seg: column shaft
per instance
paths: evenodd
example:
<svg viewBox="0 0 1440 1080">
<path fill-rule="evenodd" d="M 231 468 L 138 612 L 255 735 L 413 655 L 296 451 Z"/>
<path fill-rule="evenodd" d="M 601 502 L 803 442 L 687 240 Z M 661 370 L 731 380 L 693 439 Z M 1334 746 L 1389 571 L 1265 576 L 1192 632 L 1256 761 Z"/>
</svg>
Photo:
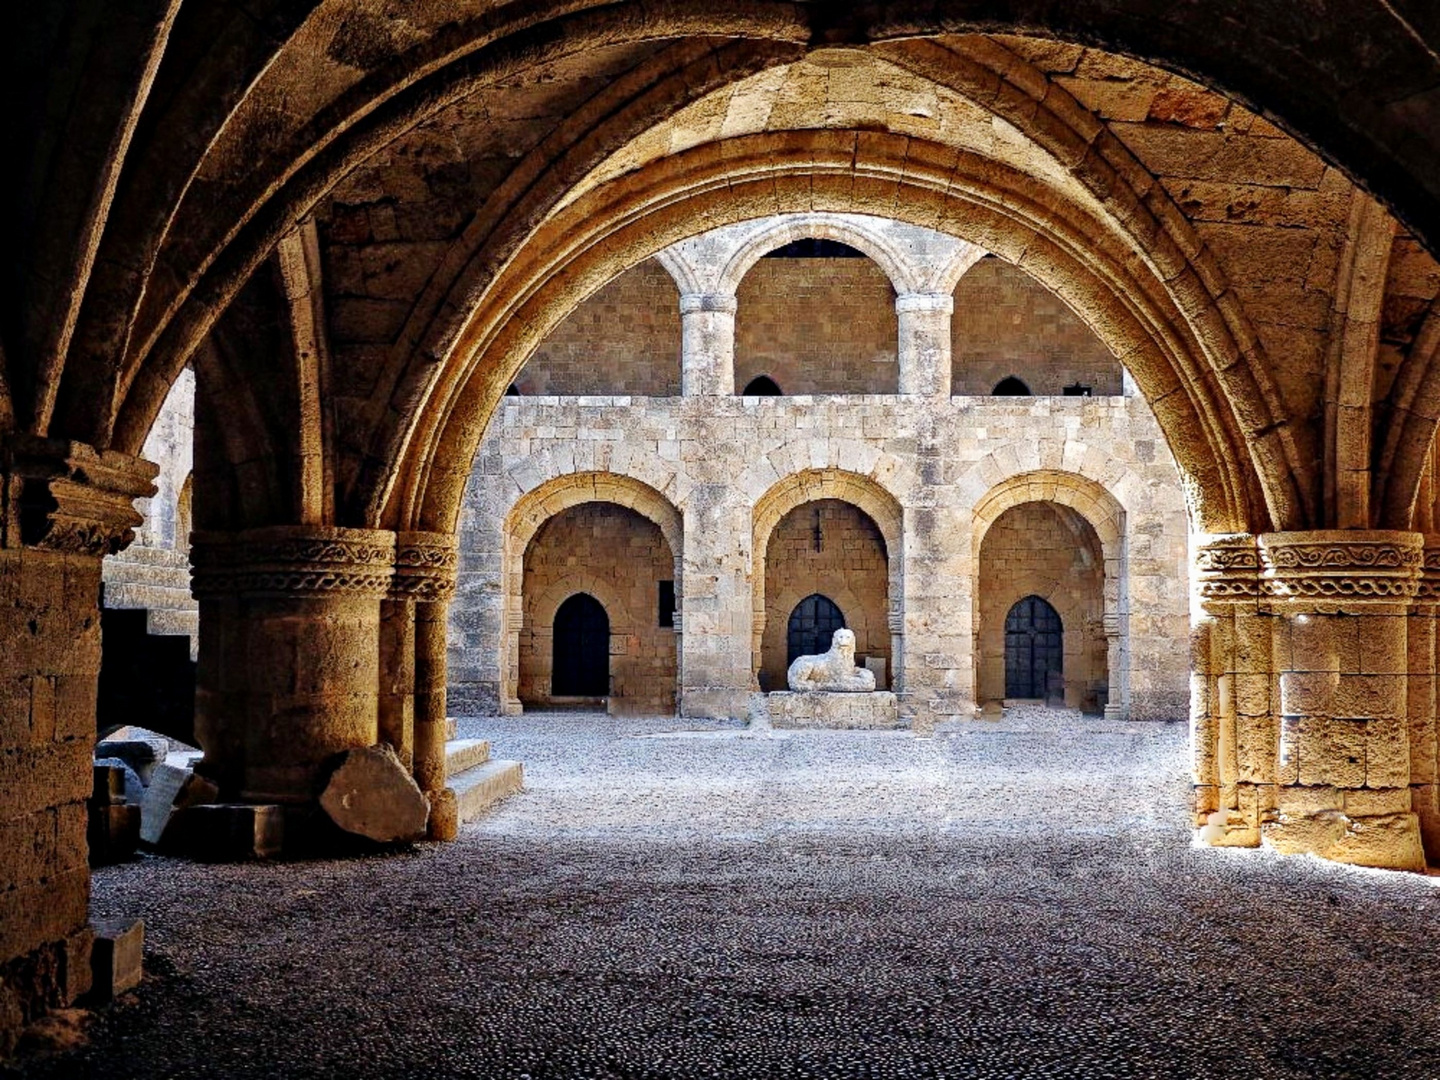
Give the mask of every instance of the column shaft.
<svg viewBox="0 0 1440 1080">
<path fill-rule="evenodd" d="M 737 302 L 734 296 L 717 294 L 684 294 L 680 300 L 682 327 L 682 394 L 686 396 L 727 396 L 736 393 L 734 370 L 735 321 Z"/>
<path fill-rule="evenodd" d="M 899 393 L 948 398 L 951 391 L 951 319 L 953 311 L 953 299 L 949 294 L 905 293 L 897 297 L 895 308 L 897 314 L 898 332 Z"/>
</svg>

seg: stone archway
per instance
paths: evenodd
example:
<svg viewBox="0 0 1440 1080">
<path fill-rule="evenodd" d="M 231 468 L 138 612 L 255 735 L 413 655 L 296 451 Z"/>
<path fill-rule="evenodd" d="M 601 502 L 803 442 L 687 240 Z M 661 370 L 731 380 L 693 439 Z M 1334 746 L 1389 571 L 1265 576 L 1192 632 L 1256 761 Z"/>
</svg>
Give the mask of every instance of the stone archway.
<svg viewBox="0 0 1440 1080">
<path fill-rule="evenodd" d="M 502 713 L 513 715 L 521 712 L 521 653 L 526 624 L 524 589 L 525 555 L 540 528 L 557 515 L 588 503 L 611 504 L 631 510 L 657 527 L 670 554 L 677 607 L 683 595 L 683 524 L 679 510 L 655 489 L 634 478 L 615 473 L 587 472 L 558 476 L 537 486 L 517 501 L 506 516 L 502 543 L 502 627 L 499 659 L 499 703 Z M 575 590 L 594 594 L 610 614 L 612 638 L 631 634 L 629 623 L 621 613 L 628 609 L 615 592 L 613 585 L 591 574 L 573 574 L 535 601 L 532 611 L 538 625 L 548 626 L 558 605 Z M 680 656 L 682 623 L 677 616 L 672 629 L 676 657 Z"/>
<path fill-rule="evenodd" d="M 983 554 L 985 539 L 1002 514 L 1027 504 L 1047 504 L 1068 509 L 1092 531 L 1101 559 L 1101 631 L 1106 648 L 1105 665 L 1109 686 L 1105 715 L 1118 720 L 1131 716 L 1131 685 L 1125 533 L 1125 511 L 1117 499 L 1099 483 L 1077 474 L 1055 470 L 1040 470 L 1010 477 L 991 488 L 972 510 L 972 602 L 974 637 L 975 683 L 978 699 L 995 682 L 981 669 L 987 658 L 994 666 L 995 647 L 982 648 L 982 635 L 988 624 L 982 617 L 982 591 L 987 589 Z M 1052 601 L 1059 590 L 1059 581 L 1037 581 L 1015 586 L 1016 598 L 1034 593 Z M 1062 602 L 1059 613 L 1072 633 L 1078 629 L 1076 615 L 1083 626 L 1083 614 L 1077 605 L 1068 610 Z M 1078 703 L 1082 694 L 1066 694 Z M 999 668 L 1003 674 L 1003 652 Z"/>
<path fill-rule="evenodd" d="M 868 606 L 840 580 L 829 580 L 825 591 L 846 613 L 848 623 L 859 625 L 873 637 L 888 630 L 890 639 L 888 656 L 892 687 L 903 686 L 904 668 L 902 607 L 904 591 L 904 539 L 903 510 L 894 496 L 870 477 L 831 468 L 798 472 L 778 481 L 756 502 L 752 511 L 752 668 L 757 674 L 767 665 L 783 676 L 783 668 L 774 657 L 778 641 L 783 645 L 785 626 L 770 626 L 772 613 L 782 610 L 788 615 L 791 608 L 814 589 L 799 583 L 767 597 L 767 575 L 770 543 L 777 528 L 790 512 L 808 504 L 831 500 L 853 507 L 872 523 L 883 540 L 886 562 L 885 628 L 859 623 Z"/>
</svg>

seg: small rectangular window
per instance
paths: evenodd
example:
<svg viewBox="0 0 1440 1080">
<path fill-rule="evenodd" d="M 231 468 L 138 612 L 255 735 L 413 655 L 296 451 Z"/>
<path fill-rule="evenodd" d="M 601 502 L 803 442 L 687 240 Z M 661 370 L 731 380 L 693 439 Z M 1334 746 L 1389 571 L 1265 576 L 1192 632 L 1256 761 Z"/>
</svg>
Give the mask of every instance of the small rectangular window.
<svg viewBox="0 0 1440 1080">
<path fill-rule="evenodd" d="M 658 626 L 673 628 L 676 607 L 675 584 L 673 580 L 660 580 L 658 584 Z"/>
</svg>

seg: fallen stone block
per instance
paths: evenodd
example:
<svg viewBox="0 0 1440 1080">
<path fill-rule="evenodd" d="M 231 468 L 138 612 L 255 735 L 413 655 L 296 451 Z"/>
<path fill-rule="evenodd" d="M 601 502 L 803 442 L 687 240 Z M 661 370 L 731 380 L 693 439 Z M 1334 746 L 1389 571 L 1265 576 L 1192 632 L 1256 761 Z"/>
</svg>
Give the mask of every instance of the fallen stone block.
<svg viewBox="0 0 1440 1080">
<path fill-rule="evenodd" d="M 89 998 L 97 1004 L 106 1002 L 138 985 L 143 975 L 143 955 L 144 925 L 142 920 L 97 920 L 94 925 L 95 935 L 92 951 L 92 986 Z"/>
<path fill-rule="evenodd" d="M 116 864 L 134 857 L 140 840 L 141 807 L 131 804 L 97 804 L 92 802 L 87 805 L 87 839 L 89 851 L 89 864 L 92 868 Z"/>
<path fill-rule="evenodd" d="M 98 768 L 103 767 L 113 771 L 117 769 L 121 771 L 122 781 L 121 800 L 138 806 L 142 802 L 146 786 L 139 775 L 122 759 L 109 757 L 97 758 L 94 765 Z M 97 776 L 94 798 L 100 798 L 100 781 Z M 113 777 L 109 782 L 113 790 Z"/>
<path fill-rule="evenodd" d="M 123 803 L 125 799 L 125 769 L 122 762 L 113 764 L 101 762 L 96 762 L 93 767 L 93 787 L 90 801 L 95 804 Z"/>
<path fill-rule="evenodd" d="M 165 843 L 166 849 L 201 861 L 222 862 L 270 858 L 280 855 L 284 844 L 285 828 L 285 808 L 276 804 L 247 804 L 213 803 L 187 807 L 176 811 L 166 832 Z"/>
<path fill-rule="evenodd" d="M 96 746 L 95 755 L 97 759 L 112 758 L 121 760 L 135 772 L 143 785 L 148 786 L 157 766 L 163 763 L 168 753 L 168 740 L 158 737 L 152 739 L 106 739 Z"/>
<path fill-rule="evenodd" d="M 166 763 L 157 767 L 150 785 L 146 790 L 142 804 L 141 839 L 151 845 L 160 845 L 175 810 L 211 802 L 218 798 L 218 790 L 214 783 L 194 773 L 192 769 Z"/>
<path fill-rule="evenodd" d="M 348 751 L 342 757 L 320 799 L 321 807 L 333 822 L 344 831 L 384 843 L 422 839 L 425 835 L 430 809 L 428 802 L 413 778 L 388 746 L 381 745 Z"/>
</svg>

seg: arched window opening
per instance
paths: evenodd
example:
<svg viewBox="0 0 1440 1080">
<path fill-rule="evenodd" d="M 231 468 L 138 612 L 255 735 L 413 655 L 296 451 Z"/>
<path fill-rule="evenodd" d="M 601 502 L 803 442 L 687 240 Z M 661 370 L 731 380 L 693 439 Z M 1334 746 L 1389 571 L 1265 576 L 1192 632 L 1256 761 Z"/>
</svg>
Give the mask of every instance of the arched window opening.
<svg viewBox="0 0 1440 1080">
<path fill-rule="evenodd" d="M 790 615 L 787 630 L 787 666 L 800 656 L 822 654 L 830 648 L 835 631 L 846 627 L 844 615 L 838 606 L 827 597 L 817 593 L 806 597 L 797 604 Z"/>
<path fill-rule="evenodd" d="M 742 392 L 742 396 L 783 396 L 780 388 L 776 382 L 767 375 L 761 375 L 754 378 L 747 384 Z"/>
<path fill-rule="evenodd" d="M 609 619 L 603 606 L 593 597 L 585 593 L 576 593 L 565 600 L 556 611 L 553 628 L 552 692 L 553 696 L 578 697 L 603 697 L 609 695 Z"/>
<path fill-rule="evenodd" d="M 506 389 L 504 396 L 509 397 L 518 397 L 522 395 L 517 385 L 512 382 Z"/>
<path fill-rule="evenodd" d="M 992 391 L 992 396 L 1031 396 L 1031 390 L 1025 382 L 1014 376 L 1009 376 L 999 382 Z"/>
<path fill-rule="evenodd" d="M 840 241 L 819 237 L 806 237 L 789 242 L 766 253 L 765 258 L 866 258 L 865 253 Z"/>
<path fill-rule="evenodd" d="M 1005 694 L 1007 698 L 1028 699 L 1064 699 L 1063 653 L 1063 624 L 1056 610 L 1043 598 L 1032 595 L 1015 602 L 1007 615 L 1005 623 Z"/>
</svg>

